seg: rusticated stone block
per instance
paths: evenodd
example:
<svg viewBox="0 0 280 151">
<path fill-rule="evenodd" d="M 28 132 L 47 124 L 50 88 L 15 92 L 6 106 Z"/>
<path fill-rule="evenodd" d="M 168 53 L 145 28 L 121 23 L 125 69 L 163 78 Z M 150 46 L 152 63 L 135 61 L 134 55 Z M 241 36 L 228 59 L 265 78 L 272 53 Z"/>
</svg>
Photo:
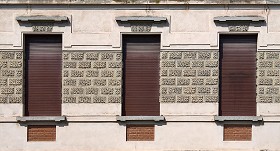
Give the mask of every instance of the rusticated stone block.
<svg viewBox="0 0 280 151">
<path fill-rule="evenodd" d="M 161 94 L 167 94 L 168 90 L 167 92 L 168 88 L 166 87 L 161 87 Z"/>
<path fill-rule="evenodd" d="M 214 78 L 213 78 L 206 79 L 206 83 L 205 81 L 206 85 L 217 85 L 218 83 L 218 79 Z"/>
<path fill-rule="evenodd" d="M 264 52 L 258 52 L 257 54 L 257 58 L 261 60 L 264 59 L 265 59 L 265 55 Z"/>
<path fill-rule="evenodd" d="M 18 77 L 22 77 L 23 73 L 23 71 L 22 70 L 18 70 L 17 72 L 16 70 L 16 76 Z"/>
<path fill-rule="evenodd" d="M 16 88 L 15 91 L 16 89 L 15 93 L 18 94 L 22 94 L 23 90 L 22 92 L 22 88 Z"/>
<path fill-rule="evenodd" d="M 108 66 L 110 67 L 108 68 L 122 68 L 122 62 L 110 62 Z"/>
<path fill-rule="evenodd" d="M 194 103 L 202 103 L 203 101 L 203 96 L 192 96 L 191 98 L 191 102 Z"/>
<path fill-rule="evenodd" d="M 106 62 L 92 62 L 92 68 L 106 68 Z"/>
<path fill-rule="evenodd" d="M 190 77 L 195 77 L 196 75 L 196 70 L 190 70 L 186 69 L 188 70 L 183 70 L 183 76 Z"/>
<path fill-rule="evenodd" d="M 91 103 L 91 97 L 83 96 L 84 97 L 79 97 L 78 99 L 78 103 Z"/>
<path fill-rule="evenodd" d="M 259 81 L 259 85 L 272 85 L 273 83 L 273 79 L 271 78 L 260 78 Z"/>
<path fill-rule="evenodd" d="M 120 95 L 122 91 L 121 88 L 115 88 L 115 95 Z"/>
<path fill-rule="evenodd" d="M 0 103 L 8 103 L 8 97 L 4 97 L 0 96 Z"/>
<path fill-rule="evenodd" d="M 264 88 L 263 87 L 259 87 L 258 90 L 258 94 L 264 94 Z"/>
<path fill-rule="evenodd" d="M 82 88 L 71 88 L 71 92 L 69 93 L 74 94 L 83 94 L 84 93 L 84 89 Z"/>
<path fill-rule="evenodd" d="M 198 70 L 197 73 L 198 76 L 210 76 L 211 74 L 211 70 Z"/>
<path fill-rule="evenodd" d="M 64 88 L 63 90 L 63 94 L 70 94 L 70 92 L 69 88 Z"/>
<path fill-rule="evenodd" d="M 72 52 L 71 55 L 71 60 L 83 60 L 84 56 L 84 52 Z"/>
<path fill-rule="evenodd" d="M 120 70 L 121 71 L 116 71 L 116 77 L 122 77 L 122 71 Z"/>
<path fill-rule="evenodd" d="M 22 79 L 9 79 L 9 85 L 11 86 L 15 86 L 22 85 Z"/>
<path fill-rule="evenodd" d="M 207 59 L 211 59 L 211 52 L 199 52 L 198 55 L 198 59 L 206 60 Z"/>
<path fill-rule="evenodd" d="M 205 63 L 205 67 L 213 67 L 211 68 L 215 67 L 218 67 L 219 64 L 218 61 L 206 61 Z"/>
<path fill-rule="evenodd" d="M 265 76 L 265 70 L 259 70 L 259 74 L 257 74 L 261 77 Z"/>
<path fill-rule="evenodd" d="M 199 78 L 196 78 L 192 79 L 192 85 L 204 85 L 204 79 Z"/>
<path fill-rule="evenodd" d="M 177 61 L 177 67 L 190 67 L 190 61 Z"/>
<path fill-rule="evenodd" d="M 106 103 L 106 97 L 95 96 L 92 98 L 92 102 L 95 103 Z"/>
<path fill-rule="evenodd" d="M 180 87 L 172 87 L 168 88 L 168 94 L 182 94 L 182 88 Z"/>
<path fill-rule="evenodd" d="M 89 79 L 82 79 L 84 80 L 79 80 L 79 85 L 77 86 L 90 86 L 91 84 L 91 80 Z"/>
<path fill-rule="evenodd" d="M 195 52 L 183 52 L 183 59 L 196 59 L 197 53 Z"/>
<path fill-rule="evenodd" d="M 204 61 L 192 61 L 192 67 L 204 67 Z"/>
<path fill-rule="evenodd" d="M 178 78 L 177 81 L 177 85 L 189 85 L 190 83 L 190 79 L 182 78 Z"/>
<path fill-rule="evenodd" d="M 274 103 L 280 103 L 280 96 L 279 98 L 278 96 L 274 98 Z"/>
<path fill-rule="evenodd" d="M 279 59 L 279 52 L 267 52 L 266 55 L 266 59 Z"/>
<path fill-rule="evenodd" d="M 177 76 L 177 77 L 182 75 L 182 70 L 178 70 L 174 69 L 175 70 L 169 70 L 169 76 Z"/>
<path fill-rule="evenodd" d="M 280 61 L 274 61 L 274 67 L 279 68 L 280 66 Z"/>
<path fill-rule="evenodd" d="M 219 70 L 217 69 L 213 70 L 212 71 L 212 76 L 218 76 L 219 74 Z"/>
<path fill-rule="evenodd" d="M 106 95 L 113 95 L 114 93 L 114 89 L 112 88 L 101 88 L 101 94 Z"/>
<path fill-rule="evenodd" d="M 175 85 L 175 83 L 176 79 L 174 78 L 162 78 L 161 81 L 161 85 Z"/>
<path fill-rule="evenodd" d="M 212 55 L 212 59 L 219 59 L 219 52 L 213 52 Z"/>
<path fill-rule="evenodd" d="M 168 52 L 161 52 L 161 59 L 168 59 Z"/>
<path fill-rule="evenodd" d="M 217 96 L 205 96 L 205 102 L 218 102 L 219 101 L 219 97 Z"/>
<path fill-rule="evenodd" d="M 72 70 L 71 73 L 71 77 L 83 77 L 84 75 L 84 71 L 82 71 Z"/>
<path fill-rule="evenodd" d="M 14 94 L 14 88 L 1 88 L 1 94 Z"/>
<path fill-rule="evenodd" d="M 260 96 L 259 98 L 259 102 L 262 103 L 272 103 L 273 99 L 272 101 L 272 96 Z"/>
<path fill-rule="evenodd" d="M 194 87 L 187 87 L 183 88 L 183 93 L 186 94 L 195 94 L 196 92 L 196 88 Z"/>
<path fill-rule="evenodd" d="M 212 88 L 212 94 L 218 94 L 219 89 L 217 88 Z"/>
<path fill-rule="evenodd" d="M 96 86 L 106 86 L 107 82 L 107 80 L 105 79 L 94 79 L 93 81 L 93 85 Z"/>
<path fill-rule="evenodd" d="M 1 76 L 6 77 L 11 77 L 15 76 L 15 71 L 13 70 L 2 70 L 1 72 Z"/>
<path fill-rule="evenodd" d="M 0 79 L 0 86 L 7 86 L 8 84 L 7 80 L 8 81 L 9 80 L 5 79 Z"/>
<path fill-rule="evenodd" d="M 190 98 L 189 96 L 177 96 L 177 103 L 188 103 L 189 102 Z"/>
<path fill-rule="evenodd" d="M 66 86 L 76 86 L 76 79 L 64 79 L 63 82 L 64 80 L 63 85 Z"/>
<path fill-rule="evenodd" d="M 279 76 L 279 70 L 267 70 L 267 76 Z"/>
<path fill-rule="evenodd" d="M 8 62 L 6 61 L 0 61 L 0 69 L 7 68 L 8 66 Z"/>
<path fill-rule="evenodd" d="M 10 97 L 8 98 L 9 102 L 10 103 L 21 103 L 22 101 L 22 97 Z"/>
<path fill-rule="evenodd" d="M 71 57 L 69 57 L 69 53 L 63 52 L 63 60 L 67 60 Z"/>
<path fill-rule="evenodd" d="M 22 66 L 22 61 L 11 61 L 10 64 L 10 68 L 21 68 Z"/>
<path fill-rule="evenodd" d="M 88 52 L 90 53 L 86 53 L 86 60 L 98 60 L 99 58 L 99 52 Z"/>
<path fill-rule="evenodd" d="M 112 54 L 114 53 L 110 53 L 104 52 L 106 53 L 101 53 L 101 60 L 113 60 L 114 55 Z"/>
<path fill-rule="evenodd" d="M 103 70 L 105 71 L 101 71 L 101 77 L 114 77 L 114 71 L 113 71 Z"/>
<path fill-rule="evenodd" d="M 2 59 L 14 59 L 15 57 L 15 53 L 13 52 L 1 52 Z"/>
<path fill-rule="evenodd" d="M 181 59 L 182 57 L 182 52 L 169 52 L 169 59 Z"/>
<path fill-rule="evenodd" d="M 69 71 L 65 70 L 63 72 L 63 77 L 69 77 Z"/>
<path fill-rule="evenodd" d="M 121 86 L 121 80 L 111 79 L 108 80 L 108 85 L 111 86 Z"/>
<path fill-rule="evenodd" d="M 117 54 L 116 55 L 116 60 L 118 61 L 122 60 L 122 55 L 123 54 L 119 53 Z"/>
<path fill-rule="evenodd" d="M 64 63 L 64 68 L 76 68 L 76 64 L 78 63 L 74 62 L 64 62 L 63 65 Z"/>
<path fill-rule="evenodd" d="M 162 61 L 161 63 L 161 67 L 176 67 L 176 61 Z"/>
<path fill-rule="evenodd" d="M 90 71 L 86 71 L 86 77 L 98 77 L 99 75 L 99 71 L 97 70 L 88 70 Z"/>
<path fill-rule="evenodd" d="M 16 52 L 15 55 L 16 58 L 14 59 L 23 59 L 23 53 L 21 52 Z"/>
<path fill-rule="evenodd" d="M 279 94 L 279 88 L 277 87 L 270 87 L 266 88 L 266 94 L 275 94 L 275 95 Z"/>
<path fill-rule="evenodd" d="M 98 95 L 99 89 L 97 88 L 86 88 L 86 94 L 91 94 Z"/>
<path fill-rule="evenodd" d="M 109 96 L 108 99 L 108 103 L 121 103 L 121 97 L 119 96 Z"/>
<path fill-rule="evenodd" d="M 210 94 L 211 92 L 211 88 L 207 87 L 198 87 L 197 89 L 199 94 Z"/>
<path fill-rule="evenodd" d="M 63 103 L 76 103 L 76 97 L 64 97 L 63 99 Z"/>
<path fill-rule="evenodd" d="M 168 74 L 168 70 L 161 70 L 161 76 L 167 76 Z"/>
<path fill-rule="evenodd" d="M 176 99 L 176 96 L 162 96 L 161 98 L 161 102 L 164 103 L 175 103 Z"/>
<path fill-rule="evenodd" d="M 91 68 L 91 62 L 79 62 L 78 64 L 78 68 L 87 69 L 87 68 Z"/>
<path fill-rule="evenodd" d="M 280 79 L 275 79 L 274 81 L 274 85 L 275 85 L 279 86 L 280 84 Z"/>
<path fill-rule="evenodd" d="M 273 61 L 260 61 L 258 67 L 261 68 L 272 68 L 273 66 Z"/>
</svg>

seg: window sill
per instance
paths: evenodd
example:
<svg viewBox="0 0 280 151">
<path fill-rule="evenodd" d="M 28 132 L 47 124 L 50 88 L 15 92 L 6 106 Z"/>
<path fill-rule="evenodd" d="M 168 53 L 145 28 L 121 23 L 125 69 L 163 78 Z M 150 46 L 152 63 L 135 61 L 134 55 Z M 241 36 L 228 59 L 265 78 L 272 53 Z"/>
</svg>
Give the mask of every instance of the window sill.
<svg viewBox="0 0 280 151">
<path fill-rule="evenodd" d="M 164 121 L 165 119 L 165 117 L 163 116 L 118 116 L 116 117 L 117 121 L 125 122 L 126 121 L 156 121 L 154 122 Z"/>
<path fill-rule="evenodd" d="M 50 121 L 59 122 L 66 121 L 66 116 L 24 116 L 22 117 L 16 117 L 16 120 L 19 122 L 43 122 Z"/>
<path fill-rule="evenodd" d="M 263 121 L 263 117 L 261 116 L 216 116 L 215 115 L 214 120 L 219 122 L 230 121 L 249 121 L 256 122 Z"/>
</svg>

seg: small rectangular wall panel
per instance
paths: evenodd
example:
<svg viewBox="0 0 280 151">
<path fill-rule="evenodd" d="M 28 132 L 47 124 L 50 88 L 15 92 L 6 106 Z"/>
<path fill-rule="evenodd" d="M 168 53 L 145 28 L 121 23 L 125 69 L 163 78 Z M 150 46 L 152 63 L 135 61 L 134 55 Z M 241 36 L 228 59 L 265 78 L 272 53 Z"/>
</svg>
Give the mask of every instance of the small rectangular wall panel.
<svg viewBox="0 0 280 151">
<path fill-rule="evenodd" d="M 233 124 L 225 124 L 224 127 L 224 141 L 251 141 L 252 137 L 252 125 Z"/>
<path fill-rule="evenodd" d="M 127 141 L 154 141 L 154 125 L 127 125 L 126 133 L 126 137 Z"/>
<path fill-rule="evenodd" d="M 25 35 L 25 77 L 25 86 L 26 90 L 25 95 L 25 116 L 61 116 L 61 102 L 62 73 L 62 35 Z"/>
<path fill-rule="evenodd" d="M 257 40 L 257 35 L 221 35 L 220 38 L 220 115 L 225 116 L 256 116 L 256 62 Z"/>
<path fill-rule="evenodd" d="M 56 126 L 54 125 L 29 125 L 27 129 L 27 141 L 56 141 Z"/>
<path fill-rule="evenodd" d="M 123 110 L 122 114 L 126 116 L 160 116 L 159 89 L 159 80 L 160 58 L 160 35 L 127 35 L 123 37 L 124 60 L 124 89 L 123 93 L 124 97 L 123 106 Z"/>
</svg>

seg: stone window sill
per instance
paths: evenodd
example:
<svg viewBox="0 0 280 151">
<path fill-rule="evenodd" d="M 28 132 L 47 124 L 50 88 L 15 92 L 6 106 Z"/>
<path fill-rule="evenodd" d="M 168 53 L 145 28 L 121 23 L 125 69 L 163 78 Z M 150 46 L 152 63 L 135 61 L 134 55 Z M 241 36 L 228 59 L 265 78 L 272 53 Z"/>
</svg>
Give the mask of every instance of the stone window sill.
<svg viewBox="0 0 280 151">
<path fill-rule="evenodd" d="M 263 117 L 261 116 L 216 116 L 215 115 L 214 120 L 219 122 L 230 121 L 249 121 L 256 122 L 263 121 Z"/>
<path fill-rule="evenodd" d="M 165 119 L 164 116 L 117 116 L 117 121 L 125 122 L 128 121 L 153 121 L 157 122 L 166 120 Z"/>
<path fill-rule="evenodd" d="M 66 116 L 25 116 L 21 117 L 16 117 L 16 120 L 19 122 L 45 122 L 49 121 L 54 122 L 59 122 L 66 121 Z"/>
</svg>

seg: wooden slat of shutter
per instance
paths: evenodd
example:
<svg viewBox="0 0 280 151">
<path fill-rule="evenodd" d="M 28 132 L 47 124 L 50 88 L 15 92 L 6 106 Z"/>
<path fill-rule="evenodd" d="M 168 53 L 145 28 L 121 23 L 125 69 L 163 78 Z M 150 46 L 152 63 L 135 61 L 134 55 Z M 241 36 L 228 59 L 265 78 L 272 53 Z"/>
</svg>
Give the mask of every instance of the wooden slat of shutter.
<svg viewBox="0 0 280 151">
<path fill-rule="evenodd" d="M 160 45 L 160 36 L 156 35 L 139 35 L 135 36 L 131 35 L 126 35 L 128 36 L 124 36 L 124 46 L 123 44 L 124 52 L 124 101 L 123 115 L 130 116 L 156 116 L 160 114 L 159 95 L 159 79 Z"/>
<path fill-rule="evenodd" d="M 61 76 L 62 68 L 62 39 L 61 35 L 27 35 L 25 39 L 26 41 L 25 47 L 26 59 L 25 67 L 26 73 L 26 91 L 25 95 L 26 101 L 26 108 L 25 112 L 26 116 L 61 116 L 61 90 L 62 80 Z"/>
<path fill-rule="evenodd" d="M 222 35 L 220 39 L 220 102 L 220 115 L 225 116 L 256 116 L 256 59 L 257 41 L 257 37 L 254 35 Z"/>
</svg>

